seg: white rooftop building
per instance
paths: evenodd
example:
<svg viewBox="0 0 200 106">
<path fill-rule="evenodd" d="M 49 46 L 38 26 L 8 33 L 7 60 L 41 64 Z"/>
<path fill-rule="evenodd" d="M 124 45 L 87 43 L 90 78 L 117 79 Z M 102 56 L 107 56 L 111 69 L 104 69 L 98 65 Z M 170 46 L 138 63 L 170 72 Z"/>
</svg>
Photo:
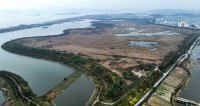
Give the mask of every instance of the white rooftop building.
<svg viewBox="0 0 200 106">
<path fill-rule="evenodd" d="M 189 24 L 182 21 L 182 18 L 179 23 L 178 21 L 178 27 L 189 27 Z"/>
</svg>

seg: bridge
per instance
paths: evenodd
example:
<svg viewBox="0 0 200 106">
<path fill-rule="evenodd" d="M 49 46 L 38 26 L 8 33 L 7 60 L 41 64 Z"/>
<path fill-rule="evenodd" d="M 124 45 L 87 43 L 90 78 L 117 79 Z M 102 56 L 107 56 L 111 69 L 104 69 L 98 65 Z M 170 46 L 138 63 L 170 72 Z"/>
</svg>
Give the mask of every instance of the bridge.
<svg viewBox="0 0 200 106">
<path fill-rule="evenodd" d="M 200 106 L 197 102 L 190 100 L 179 97 L 177 97 L 176 102 L 183 103 L 187 105 L 190 104 L 197 106 Z"/>
</svg>

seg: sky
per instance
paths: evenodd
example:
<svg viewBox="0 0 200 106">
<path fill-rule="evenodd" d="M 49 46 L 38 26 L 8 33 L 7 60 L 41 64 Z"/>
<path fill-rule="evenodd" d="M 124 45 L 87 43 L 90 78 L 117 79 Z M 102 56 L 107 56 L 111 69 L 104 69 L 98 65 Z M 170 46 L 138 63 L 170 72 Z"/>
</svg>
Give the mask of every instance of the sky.
<svg viewBox="0 0 200 106">
<path fill-rule="evenodd" d="M 87 8 L 92 9 L 137 9 L 162 9 L 166 8 L 177 9 L 199 9 L 200 0 L 0 0 L 0 10 L 7 9 L 18 9 L 23 10 L 40 9 L 51 8 L 55 7 L 68 8 L 78 8 L 83 9 Z"/>
</svg>

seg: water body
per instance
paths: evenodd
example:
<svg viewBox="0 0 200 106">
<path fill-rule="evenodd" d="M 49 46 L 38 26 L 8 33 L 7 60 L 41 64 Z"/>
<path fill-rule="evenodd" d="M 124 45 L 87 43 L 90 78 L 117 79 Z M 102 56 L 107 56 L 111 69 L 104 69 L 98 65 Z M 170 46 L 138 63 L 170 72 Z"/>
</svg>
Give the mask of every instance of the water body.
<svg viewBox="0 0 200 106">
<path fill-rule="evenodd" d="M 129 41 L 131 42 L 127 45 L 136 45 L 144 47 L 149 47 L 153 45 L 155 45 L 159 42 L 155 42 L 141 41 Z"/>
<path fill-rule="evenodd" d="M 196 65 L 191 69 L 190 70 L 191 74 L 192 72 L 192 78 L 189 82 L 188 85 L 184 86 L 182 89 L 182 90 L 179 95 L 180 95 L 180 97 L 194 101 L 198 102 L 199 104 L 200 102 L 200 76 L 199 78 L 200 74 L 200 64 L 197 59 L 198 58 L 200 58 L 200 45 L 196 45 L 192 52 L 192 54 L 190 58 L 195 60 L 196 61 Z M 182 105 L 177 103 L 178 106 L 182 106 Z"/>
<path fill-rule="evenodd" d="M 94 91 L 94 86 L 92 82 L 85 76 L 82 76 L 82 77 L 68 87 L 63 93 L 56 97 L 53 101 L 57 106 L 83 106 L 85 105 L 85 101 L 88 101 L 93 92 L 90 91 Z M 65 100 L 71 101 L 69 102 L 65 102 Z M 79 87 L 81 87 L 82 91 L 81 92 Z M 84 81 L 85 83 L 82 82 Z"/>
<path fill-rule="evenodd" d="M 137 30 L 134 28 L 127 28 L 125 29 L 132 30 Z"/>
<path fill-rule="evenodd" d="M 126 20 L 108 20 L 110 21 L 117 22 L 124 21 Z"/>
<path fill-rule="evenodd" d="M 1 24 L 0 28 L 5 28 L 13 26 L 17 26 L 22 24 L 27 25 L 31 24 L 42 23 L 47 21 L 51 21 L 63 19 L 68 18 L 80 16 L 83 14 L 71 14 L 67 16 L 63 16 L 59 15 L 61 16 L 50 14 L 46 14 L 42 13 L 44 14 L 37 14 L 39 15 L 33 14 L 0 14 L 1 18 L 0 19 L 0 26 Z"/>
<path fill-rule="evenodd" d="M 55 14 L 51 13 L 52 12 L 48 13 L 47 12 L 37 13 L 31 12 L 25 13 L 21 12 L 23 13 L 1 13 L 0 11 L 0 29 L 2 28 L 6 28 L 16 26 L 22 25 L 23 23 L 23 25 L 38 24 L 46 22 L 50 22 L 52 21 L 65 19 L 77 17 L 88 15 L 95 14 L 102 14 L 98 12 L 84 13 L 70 14 L 66 15 L 56 15 L 57 13 L 59 14 L 61 11 L 58 13 L 58 12 L 56 13 L 55 11 Z"/>
<path fill-rule="evenodd" d="M 42 95 L 43 94 L 49 90 L 54 86 L 63 80 L 64 78 L 68 76 L 74 72 L 74 70 L 66 66 L 62 65 L 58 63 L 52 62 L 45 60 L 32 58 L 30 57 L 22 56 L 7 52 L 2 49 L 0 49 L 0 70 L 6 70 L 15 73 L 19 75 L 27 81 L 34 93 L 38 95 Z M 68 29 L 81 28 L 90 27 L 91 23 L 94 20 L 86 20 L 82 21 L 76 21 L 75 23 L 71 22 L 68 22 L 60 24 L 56 24 L 48 27 L 49 28 L 44 29 L 41 27 L 11 32 L 3 33 L 0 34 L 0 46 L 4 43 L 13 39 L 21 38 L 26 37 L 40 36 L 53 35 L 62 34 L 63 30 Z M 77 88 L 79 92 L 85 92 L 82 88 L 84 87 L 80 86 Z M 91 80 L 81 80 L 79 81 L 83 84 L 87 83 Z M 62 101 L 67 103 L 72 101 L 65 99 L 67 100 Z M 94 89 L 94 87 L 89 86 L 92 87 L 89 89 Z M 80 100 L 81 104 L 84 102 Z M 89 91 L 93 93 L 93 90 Z M 83 98 L 87 98 L 88 94 L 87 96 Z M 72 94 L 75 92 L 71 92 Z M 78 103 L 80 102 L 79 101 L 76 102 Z M 85 103 L 88 101 L 84 101 Z M 75 99 L 77 98 L 72 98 Z"/>
<path fill-rule="evenodd" d="M 169 31 L 158 32 L 152 33 L 146 33 L 144 32 L 149 30 L 138 30 L 134 28 L 126 28 L 126 29 L 134 31 L 127 34 L 116 34 L 116 36 L 139 36 L 143 35 L 148 36 L 161 35 L 171 35 L 180 34 L 178 33 L 173 33 Z"/>
<path fill-rule="evenodd" d="M 4 95 L 3 97 L 3 93 L 4 92 L 0 91 L 0 105 L 2 105 L 4 103 L 5 99 Z"/>
<path fill-rule="evenodd" d="M 157 50 L 157 48 L 153 48 L 148 50 L 153 51 Z"/>
</svg>

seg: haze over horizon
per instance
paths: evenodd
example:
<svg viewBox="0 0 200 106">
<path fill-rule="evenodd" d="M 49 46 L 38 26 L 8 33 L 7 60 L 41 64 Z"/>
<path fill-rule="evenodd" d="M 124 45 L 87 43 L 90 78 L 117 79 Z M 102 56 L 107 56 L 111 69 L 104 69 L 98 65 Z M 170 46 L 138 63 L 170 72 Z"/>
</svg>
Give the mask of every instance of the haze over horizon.
<svg viewBox="0 0 200 106">
<path fill-rule="evenodd" d="M 199 7 L 200 1 L 196 0 L 152 0 L 139 0 L 141 1 L 135 0 L 0 0 L 0 10 L 10 9 L 25 10 L 43 9 L 50 8 L 65 8 L 84 9 L 110 9 L 114 10 L 125 9 L 167 9 L 165 8 L 172 9 L 199 9 Z"/>
</svg>

